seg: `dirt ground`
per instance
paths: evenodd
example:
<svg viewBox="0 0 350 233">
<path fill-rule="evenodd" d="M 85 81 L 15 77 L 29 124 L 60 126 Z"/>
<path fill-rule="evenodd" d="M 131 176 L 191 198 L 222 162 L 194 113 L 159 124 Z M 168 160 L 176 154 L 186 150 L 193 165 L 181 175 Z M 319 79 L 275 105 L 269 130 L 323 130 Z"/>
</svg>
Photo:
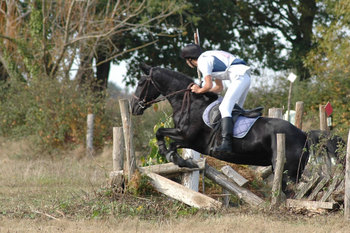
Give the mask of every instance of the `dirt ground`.
<svg viewBox="0 0 350 233">
<path fill-rule="evenodd" d="M 183 215 L 167 213 L 169 217 L 150 210 L 147 214 L 157 214 L 155 218 L 143 216 L 139 214 L 132 215 L 137 210 L 124 210 L 123 215 L 116 211 L 112 213 L 108 211 L 117 209 L 112 205 L 118 205 L 101 196 L 98 192 L 108 179 L 108 175 L 112 168 L 111 147 L 107 148 L 103 153 L 92 159 L 81 157 L 81 151 L 77 150 L 59 157 L 45 156 L 36 157 L 32 155 L 32 148 L 24 142 L 14 144 L 0 138 L 0 233 L 7 232 L 94 232 L 153 232 L 241 232 L 245 233 L 250 232 L 301 232 L 305 233 L 324 232 L 350 232 L 350 222 L 344 220 L 342 209 L 336 212 L 310 215 L 292 213 L 286 210 L 275 211 L 255 210 L 249 208 L 232 207 L 228 210 L 219 211 L 215 214 L 204 212 L 193 212 L 189 209 L 178 207 L 169 207 L 169 212 L 184 211 Z M 166 211 L 167 206 L 159 206 L 160 211 Z"/>
<path fill-rule="evenodd" d="M 341 215 L 327 216 L 319 216 L 310 218 L 290 219 L 288 220 L 281 218 L 265 216 L 260 214 L 249 215 L 241 214 L 229 214 L 224 216 L 204 218 L 192 217 L 184 219 L 172 219 L 168 221 L 157 222 L 140 220 L 136 218 L 110 219 L 104 220 L 76 220 L 74 221 L 65 219 L 55 220 L 47 218 L 31 220 L 19 219 L 13 219 L 1 218 L 0 223 L 0 232 L 53 232 L 79 232 L 83 233 L 94 232 L 102 232 L 106 233 L 113 232 L 143 232 L 147 233 L 166 232 L 201 232 L 205 233 L 222 232 L 232 232 L 243 233 L 252 232 L 257 233 L 298 232 L 309 233 L 322 232 L 326 233 L 335 232 L 349 232 L 350 224 L 342 219 Z"/>
</svg>

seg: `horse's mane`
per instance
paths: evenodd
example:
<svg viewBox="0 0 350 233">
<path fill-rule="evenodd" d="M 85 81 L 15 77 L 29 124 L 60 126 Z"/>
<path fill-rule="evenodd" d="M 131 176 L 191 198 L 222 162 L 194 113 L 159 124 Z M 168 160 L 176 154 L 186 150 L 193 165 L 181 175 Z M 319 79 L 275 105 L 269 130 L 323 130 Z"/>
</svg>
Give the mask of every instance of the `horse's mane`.
<svg viewBox="0 0 350 233">
<path fill-rule="evenodd" d="M 158 69 L 162 70 L 162 72 L 166 73 L 166 74 L 171 76 L 176 79 L 180 81 L 179 82 L 185 83 L 188 85 L 194 82 L 194 79 L 187 75 L 181 72 L 172 70 L 167 68 L 163 68 L 157 67 Z M 210 99 L 216 100 L 218 97 L 218 95 L 216 93 L 212 92 L 209 92 L 202 94 Z"/>
</svg>

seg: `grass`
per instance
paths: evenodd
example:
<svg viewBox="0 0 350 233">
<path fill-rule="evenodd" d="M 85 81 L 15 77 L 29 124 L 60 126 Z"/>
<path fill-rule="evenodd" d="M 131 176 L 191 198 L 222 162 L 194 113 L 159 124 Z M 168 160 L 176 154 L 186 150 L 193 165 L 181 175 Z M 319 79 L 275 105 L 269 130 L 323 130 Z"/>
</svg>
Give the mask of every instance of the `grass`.
<svg viewBox="0 0 350 233">
<path fill-rule="evenodd" d="M 350 226 L 349 222 L 343 220 L 342 211 L 313 215 L 312 217 L 301 214 L 296 214 L 284 209 L 274 211 L 270 211 L 264 208 L 256 209 L 243 205 L 217 211 L 204 211 L 189 207 L 181 203 L 160 195 L 139 195 L 120 193 L 108 187 L 108 176 L 112 168 L 111 159 L 112 149 L 107 146 L 103 153 L 94 158 L 85 158 L 82 148 L 59 155 L 41 155 L 33 154 L 33 149 L 25 141 L 15 142 L 0 139 L 0 232 L 307 232 L 347 232 Z"/>
</svg>

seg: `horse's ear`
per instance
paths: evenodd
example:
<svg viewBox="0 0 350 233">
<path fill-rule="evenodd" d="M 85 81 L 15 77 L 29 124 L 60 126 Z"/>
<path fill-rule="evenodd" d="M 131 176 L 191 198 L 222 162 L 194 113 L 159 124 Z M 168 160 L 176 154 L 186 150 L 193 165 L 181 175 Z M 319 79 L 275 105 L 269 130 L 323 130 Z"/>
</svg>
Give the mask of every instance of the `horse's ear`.
<svg viewBox="0 0 350 233">
<path fill-rule="evenodd" d="M 150 71 L 152 67 L 144 63 L 141 63 L 140 66 L 141 70 L 147 75 L 151 74 L 150 73 Z"/>
</svg>

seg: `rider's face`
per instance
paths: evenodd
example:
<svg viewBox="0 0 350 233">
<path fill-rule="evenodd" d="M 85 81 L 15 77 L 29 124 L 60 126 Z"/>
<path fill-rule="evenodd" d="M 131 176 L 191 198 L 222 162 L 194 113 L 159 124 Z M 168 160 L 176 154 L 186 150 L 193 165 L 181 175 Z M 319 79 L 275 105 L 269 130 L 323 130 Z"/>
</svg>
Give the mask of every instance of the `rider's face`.
<svg viewBox="0 0 350 233">
<path fill-rule="evenodd" d="M 186 62 L 188 65 L 189 66 L 192 68 L 195 68 L 196 64 L 193 59 L 186 59 Z"/>
</svg>

